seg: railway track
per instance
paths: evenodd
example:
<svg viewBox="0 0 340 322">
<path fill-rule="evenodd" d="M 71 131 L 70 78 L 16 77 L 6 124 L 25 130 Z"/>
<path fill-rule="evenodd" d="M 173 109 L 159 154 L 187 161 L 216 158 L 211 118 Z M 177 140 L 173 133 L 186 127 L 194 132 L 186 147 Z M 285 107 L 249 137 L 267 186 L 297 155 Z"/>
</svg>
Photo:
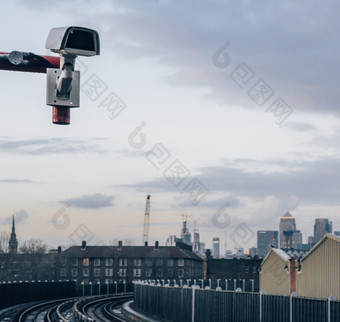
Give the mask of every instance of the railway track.
<svg viewBox="0 0 340 322">
<path fill-rule="evenodd" d="M 133 293 L 125 293 L 112 296 L 90 297 L 82 298 L 62 299 L 51 301 L 47 301 L 30 304 L 24 306 L 20 306 L 17 310 L 9 310 L 7 315 L 2 314 L 0 318 L 0 322 L 6 321 L 21 322 L 29 322 L 33 321 L 46 322 L 56 322 L 67 321 L 71 322 L 84 321 L 90 322 L 95 321 L 131 321 L 124 316 L 117 307 L 123 303 L 133 298 Z"/>
</svg>

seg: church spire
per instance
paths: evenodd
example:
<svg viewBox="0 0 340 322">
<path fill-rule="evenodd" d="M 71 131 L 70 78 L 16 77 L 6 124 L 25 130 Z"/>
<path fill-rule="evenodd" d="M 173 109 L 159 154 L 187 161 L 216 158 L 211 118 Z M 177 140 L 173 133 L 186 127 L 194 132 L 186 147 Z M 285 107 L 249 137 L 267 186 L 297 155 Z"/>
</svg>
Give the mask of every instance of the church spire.
<svg viewBox="0 0 340 322">
<path fill-rule="evenodd" d="M 13 214 L 12 225 L 12 230 L 9 242 L 9 253 L 17 253 L 18 247 L 18 243 L 16 238 L 15 227 L 15 219 Z"/>
<path fill-rule="evenodd" d="M 15 221 L 14 216 L 13 214 L 12 225 L 12 234 L 15 234 Z"/>
</svg>

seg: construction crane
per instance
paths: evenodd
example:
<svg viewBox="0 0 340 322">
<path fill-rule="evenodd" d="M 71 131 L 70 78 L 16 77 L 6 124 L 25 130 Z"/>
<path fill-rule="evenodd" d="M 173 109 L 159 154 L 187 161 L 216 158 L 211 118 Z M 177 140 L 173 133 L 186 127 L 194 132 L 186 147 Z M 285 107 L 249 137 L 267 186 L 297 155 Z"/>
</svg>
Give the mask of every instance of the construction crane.
<svg viewBox="0 0 340 322">
<path fill-rule="evenodd" d="M 143 240 L 143 242 L 144 244 L 148 242 L 149 232 L 149 228 L 150 210 L 150 195 L 147 195 L 145 211 L 144 220 Z"/>
</svg>

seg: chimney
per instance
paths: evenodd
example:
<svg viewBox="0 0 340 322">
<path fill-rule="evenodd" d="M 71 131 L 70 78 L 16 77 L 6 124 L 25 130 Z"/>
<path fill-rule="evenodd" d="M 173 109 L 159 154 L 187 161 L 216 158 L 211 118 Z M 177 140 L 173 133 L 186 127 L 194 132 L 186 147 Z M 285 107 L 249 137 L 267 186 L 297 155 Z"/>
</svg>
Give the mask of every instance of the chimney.
<svg viewBox="0 0 340 322">
<path fill-rule="evenodd" d="M 85 250 L 86 248 L 86 241 L 82 241 L 81 250 Z"/>
<path fill-rule="evenodd" d="M 57 251 L 58 254 L 62 253 L 61 252 L 61 246 L 58 246 Z"/>
<path fill-rule="evenodd" d="M 159 242 L 157 240 L 155 243 L 155 249 L 159 249 Z"/>
<path fill-rule="evenodd" d="M 121 250 L 122 248 L 122 241 L 120 241 L 122 240 L 118 241 L 118 250 Z"/>
<path fill-rule="evenodd" d="M 145 242 L 145 246 L 147 247 L 148 246 L 148 242 L 146 240 Z"/>
<path fill-rule="evenodd" d="M 205 259 L 208 260 L 212 258 L 211 254 L 211 250 L 209 249 L 207 249 L 205 253 Z"/>
</svg>

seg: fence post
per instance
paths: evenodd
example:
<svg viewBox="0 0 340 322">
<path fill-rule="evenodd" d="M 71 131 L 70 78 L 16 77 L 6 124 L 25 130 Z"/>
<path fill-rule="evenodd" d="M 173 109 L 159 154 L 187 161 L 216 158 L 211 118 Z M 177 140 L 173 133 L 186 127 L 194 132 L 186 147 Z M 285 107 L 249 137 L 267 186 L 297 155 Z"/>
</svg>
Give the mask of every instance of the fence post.
<svg viewBox="0 0 340 322">
<path fill-rule="evenodd" d="M 260 317 L 259 318 L 260 322 L 262 322 L 262 290 L 260 293 L 260 299 L 259 303 L 260 309 Z"/>
<path fill-rule="evenodd" d="M 330 297 L 328 299 L 328 322 L 331 322 L 331 301 L 336 300 L 336 296 L 334 295 L 330 295 Z"/>
<path fill-rule="evenodd" d="M 297 293 L 296 292 L 292 292 L 290 295 L 290 322 L 294 321 L 293 320 L 293 297 L 297 296 Z"/>
<path fill-rule="evenodd" d="M 192 322 L 196 321 L 195 320 L 195 291 L 196 287 L 194 285 L 192 288 Z"/>
<path fill-rule="evenodd" d="M 262 290 L 259 293 L 260 295 L 259 307 L 260 306 L 259 314 L 260 312 L 259 316 L 260 314 L 259 318 L 260 322 L 262 322 L 263 317 L 262 316 L 262 296 L 268 293 L 267 292 L 266 290 Z"/>
</svg>

